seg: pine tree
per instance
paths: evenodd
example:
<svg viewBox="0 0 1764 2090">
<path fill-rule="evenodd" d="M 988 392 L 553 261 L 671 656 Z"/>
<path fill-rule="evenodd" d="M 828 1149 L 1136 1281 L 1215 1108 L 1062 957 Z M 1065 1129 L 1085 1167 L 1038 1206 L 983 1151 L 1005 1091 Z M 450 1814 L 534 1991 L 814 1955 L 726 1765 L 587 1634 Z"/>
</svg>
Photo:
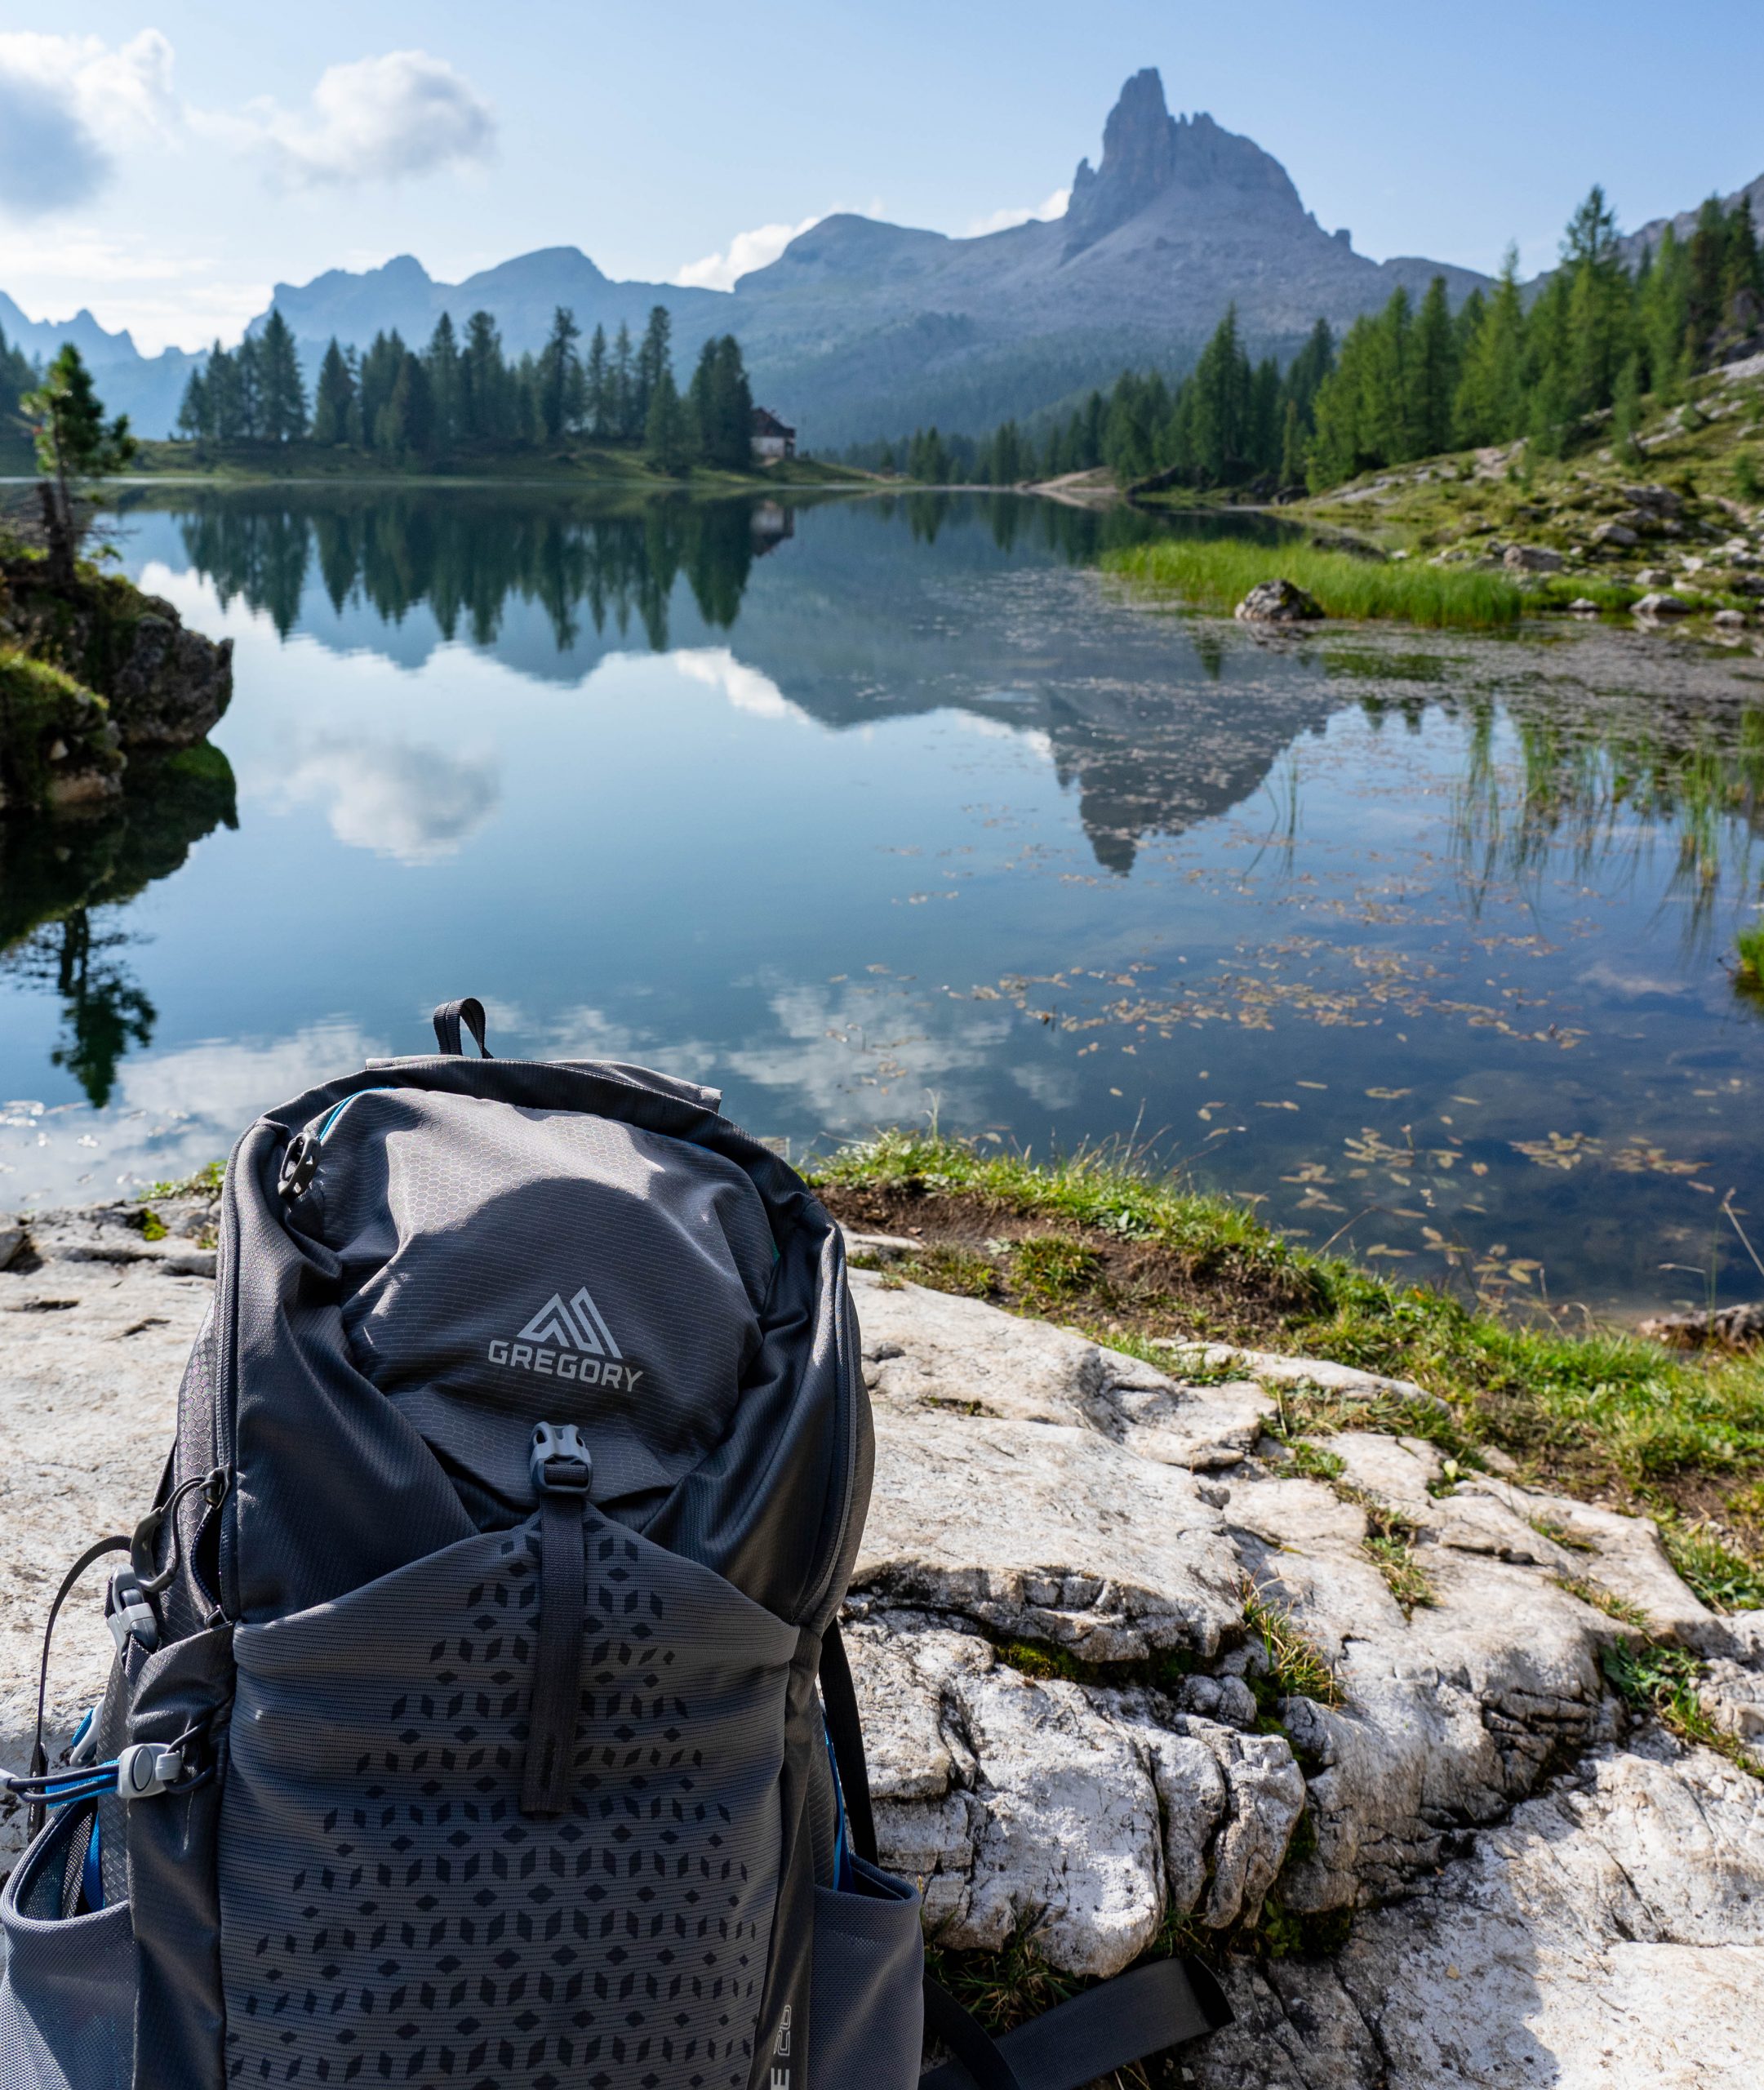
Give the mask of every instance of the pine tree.
<svg viewBox="0 0 1764 2090">
<path fill-rule="evenodd" d="M 451 315 L 443 311 L 438 320 L 424 358 L 432 401 L 433 447 L 443 453 L 451 449 L 463 433 L 464 380 L 462 361 Z"/>
<path fill-rule="evenodd" d="M 395 331 L 377 334 L 361 362 L 358 377 L 358 407 L 365 447 L 381 451 L 387 447 L 382 438 L 382 421 L 407 352 L 400 336 Z"/>
<path fill-rule="evenodd" d="M 617 440 L 630 440 L 643 433 L 643 424 L 637 416 L 636 376 L 633 346 L 628 326 L 621 322 L 614 343 L 607 380 L 608 416 L 612 434 Z"/>
<path fill-rule="evenodd" d="M 643 339 L 637 357 L 632 414 L 635 425 L 647 431 L 649 406 L 664 369 L 672 371 L 671 318 L 666 308 L 658 304 L 651 308 Z"/>
<path fill-rule="evenodd" d="M 1524 429 L 1526 412 L 1525 312 L 1518 283 L 1517 247 L 1509 246 L 1495 290 L 1487 299 L 1482 322 L 1465 348 L 1455 408 L 1458 441 L 1468 445 L 1484 445 L 1509 440 Z"/>
<path fill-rule="evenodd" d="M 380 407 L 375 425 L 375 447 L 388 457 L 402 461 L 432 453 L 436 434 L 433 395 L 428 374 L 423 362 L 410 351 L 401 349 L 393 383 L 384 404 Z"/>
<path fill-rule="evenodd" d="M 1457 349 L 1444 277 L 1437 274 L 1432 280 L 1416 318 L 1408 369 L 1410 455 L 1426 457 L 1451 447 L 1454 401 L 1457 382 Z"/>
<path fill-rule="evenodd" d="M 1688 254 L 1669 221 L 1664 229 L 1659 247 L 1644 260 L 1637 299 L 1637 329 L 1646 366 L 1646 385 L 1661 407 L 1677 403 L 1691 370 L 1690 328 L 1690 268 Z"/>
<path fill-rule="evenodd" d="M 670 476 L 681 476 L 691 469 L 692 460 L 689 418 L 676 385 L 670 362 L 664 362 L 651 382 L 645 435 L 645 456 L 653 468 Z"/>
<path fill-rule="evenodd" d="M 263 440 L 279 444 L 300 439 L 307 431 L 307 405 L 305 390 L 292 333 L 279 309 L 273 307 L 261 333 L 255 341 L 255 434 Z"/>
<path fill-rule="evenodd" d="M 1249 439 L 1251 374 L 1247 357 L 1239 340 L 1235 303 L 1228 309 L 1202 354 L 1193 375 L 1193 468 L 1206 484 L 1224 484 L 1236 478 L 1246 456 Z M 1151 469 L 1153 461 L 1149 456 L 1141 471 Z"/>
<path fill-rule="evenodd" d="M 356 389 L 353 376 L 335 337 L 331 337 L 323 358 L 315 391 L 311 433 L 313 443 L 329 447 L 344 446 L 353 441 Z"/>
<path fill-rule="evenodd" d="M 584 373 L 584 419 L 592 438 L 598 442 L 605 442 L 610 433 L 608 386 L 609 378 L 607 339 L 603 325 L 597 324 L 593 336 Z"/>
<path fill-rule="evenodd" d="M 202 370 L 199 367 L 191 371 L 180 405 L 176 425 L 180 435 L 189 439 L 200 440 L 207 432 L 208 404 L 207 389 Z"/>
<path fill-rule="evenodd" d="M 20 408 L 32 427 L 38 469 L 43 476 L 39 490 L 48 540 L 48 565 L 51 575 L 64 584 L 72 581 L 82 527 L 73 496 L 76 481 L 107 476 L 126 469 L 137 449 L 126 414 L 107 421 L 91 377 L 75 346 L 65 343 L 49 366 L 40 385 L 21 398 Z"/>
<path fill-rule="evenodd" d="M 580 411 L 582 389 L 580 366 L 575 345 L 581 333 L 572 311 L 560 306 L 555 309 L 549 335 L 538 362 L 538 411 L 544 440 L 554 444 L 563 439 Z"/>
<path fill-rule="evenodd" d="M 1303 487 L 1306 471 L 1306 444 L 1298 398 L 1289 394 L 1286 404 L 1278 478 L 1282 490 Z"/>
<path fill-rule="evenodd" d="M 509 379 L 498 332 L 492 314 L 481 309 L 469 318 L 461 359 L 460 418 L 462 434 L 469 439 L 480 443 L 505 438 L 512 433 Z"/>
</svg>

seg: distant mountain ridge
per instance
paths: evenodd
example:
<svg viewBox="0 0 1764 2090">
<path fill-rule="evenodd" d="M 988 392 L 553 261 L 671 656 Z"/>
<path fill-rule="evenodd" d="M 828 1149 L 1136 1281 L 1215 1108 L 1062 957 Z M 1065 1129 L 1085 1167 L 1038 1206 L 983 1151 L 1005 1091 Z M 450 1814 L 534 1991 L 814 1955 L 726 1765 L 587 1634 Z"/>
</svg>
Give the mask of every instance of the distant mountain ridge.
<svg viewBox="0 0 1764 2090">
<path fill-rule="evenodd" d="M 32 322 L 11 297 L 0 290 L 0 329 L 8 343 L 35 358 L 47 362 L 64 341 L 74 344 L 90 368 L 103 374 L 100 389 L 110 409 L 128 413 L 137 430 L 156 435 L 169 432 L 191 371 L 202 363 L 202 354 L 171 347 L 153 358 L 142 355 L 127 330 L 112 332 L 104 328 L 88 309 L 82 308 L 66 322 Z"/>
<path fill-rule="evenodd" d="M 1128 80 L 1107 120 L 1100 161 L 1079 162 L 1064 216 L 964 239 L 843 213 L 821 220 L 728 292 L 610 278 L 576 247 L 554 247 L 519 256 L 453 285 L 438 282 L 408 254 L 367 272 L 328 271 L 304 285 L 277 284 L 271 303 L 292 328 L 310 377 L 329 338 L 362 346 L 386 329 L 420 346 L 444 310 L 460 328 L 474 309 L 491 311 L 511 351 L 538 349 L 557 305 L 571 307 L 583 330 L 640 328 L 653 304 L 669 309 L 682 370 L 709 335 L 732 331 L 741 341 L 758 397 L 797 424 L 806 442 L 821 450 L 927 423 L 974 433 L 1112 380 L 1125 366 L 1179 366 L 1193 357 L 1231 303 L 1254 352 L 1290 354 L 1321 314 L 1340 329 L 1403 286 L 1418 296 L 1442 273 L 1455 302 L 1488 280 L 1474 271 L 1408 256 L 1378 263 L 1353 251 L 1349 232 L 1321 227 L 1280 162 L 1251 139 L 1225 130 L 1206 114 L 1171 116 L 1159 74 L 1149 68 Z M 193 358 L 175 350 L 149 362 L 82 314 L 64 327 L 33 327 L 17 314 L 25 344 L 94 332 L 104 340 L 108 397 L 134 413 L 144 433 L 167 433 Z M 0 298 L 0 323 L 12 338 L 14 306 Z"/>
</svg>

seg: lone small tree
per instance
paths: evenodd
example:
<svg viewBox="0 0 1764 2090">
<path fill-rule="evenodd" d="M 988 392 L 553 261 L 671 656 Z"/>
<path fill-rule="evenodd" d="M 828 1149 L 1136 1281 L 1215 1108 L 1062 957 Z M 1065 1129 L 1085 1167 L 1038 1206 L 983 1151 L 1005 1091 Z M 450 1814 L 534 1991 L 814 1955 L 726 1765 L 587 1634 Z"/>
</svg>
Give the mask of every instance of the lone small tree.
<svg viewBox="0 0 1764 2090">
<path fill-rule="evenodd" d="M 132 460 L 138 448 L 125 414 L 107 422 L 91 377 L 75 346 L 66 343 L 51 363 L 39 387 L 23 396 L 19 404 L 33 434 L 37 465 L 43 476 L 39 487 L 51 579 L 63 585 L 72 583 L 82 525 L 75 506 L 74 482 L 121 472 Z"/>
</svg>

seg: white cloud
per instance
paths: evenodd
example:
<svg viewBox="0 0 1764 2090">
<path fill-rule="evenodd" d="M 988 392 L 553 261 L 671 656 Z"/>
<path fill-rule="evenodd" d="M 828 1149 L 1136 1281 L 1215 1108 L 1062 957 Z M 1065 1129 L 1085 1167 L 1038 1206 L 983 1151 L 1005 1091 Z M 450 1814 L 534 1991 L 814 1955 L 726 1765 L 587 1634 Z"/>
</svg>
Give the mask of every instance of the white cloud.
<svg viewBox="0 0 1764 2090">
<path fill-rule="evenodd" d="M 226 1150 L 242 1128 L 264 1109 L 326 1079 L 353 1071 L 371 1057 L 385 1056 L 388 1047 L 348 1019 L 333 1016 L 303 1029 L 293 1036 L 265 1041 L 226 1039 L 206 1042 L 125 1062 L 120 1075 L 122 1108 L 165 1118 L 186 1119 L 202 1129 L 195 1145 L 208 1141 L 204 1159 Z"/>
<path fill-rule="evenodd" d="M 1044 221 L 1059 219 L 1065 215 L 1070 196 L 1069 189 L 1063 188 L 1054 191 L 1040 206 L 1032 208 L 1001 209 L 972 220 L 966 229 L 967 236 L 975 237 L 1014 228 L 1033 220 Z"/>
<path fill-rule="evenodd" d="M 773 223 L 737 233 L 725 251 L 713 253 L 682 267 L 673 280 L 679 286 L 730 291 L 740 277 L 777 260 L 791 241 L 820 222 L 824 214 L 815 214 L 795 225 Z"/>
<path fill-rule="evenodd" d="M 330 67 L 321 75 L 308 111 L 293 114 L 269 104 L 249 116 L 284 174 L 294 181 L 315 185 L 397 179 L 425 174 L 453 163 L 485 161 L 495 149 L 495 113 L 468 80 L 446 61 L 420 50 L 406 50 Z"/>
<path fill-rule="evenodd" d="M 176 128 L 180 111 L 171 88 L 172 49 L 158 31 L 146 30 L 114 49 L 99 38 L 25 32 L 0 33 L 0 203 L 20 217 L 39 216 L 87 202 L 105 185 L 113 171 L 112 146 L 166 138 Z"/>
<path fill-rule="evenodd" d="M 483 824 L 500 801 L 500 781 L 494 758 L 454 756 L 438 749 L 407 743 L 335 743 L 308 754 L 278 777 L 275 794 L 285 803 L 329 801 L 329 823 L 338 841 L 411 865 L 429 862 L 452 853 Z"/>
<path fill-rule="evenodd" d="M 742 664 L 728 648 L 678 649 L 666 656 L 667 663 L 690 679 L 719 691 L 734 708 L 760 718 L 789 720 L 802 725 L 811 723 L 806 714 L 785 696 L 764 673 Z"/>
</svg>

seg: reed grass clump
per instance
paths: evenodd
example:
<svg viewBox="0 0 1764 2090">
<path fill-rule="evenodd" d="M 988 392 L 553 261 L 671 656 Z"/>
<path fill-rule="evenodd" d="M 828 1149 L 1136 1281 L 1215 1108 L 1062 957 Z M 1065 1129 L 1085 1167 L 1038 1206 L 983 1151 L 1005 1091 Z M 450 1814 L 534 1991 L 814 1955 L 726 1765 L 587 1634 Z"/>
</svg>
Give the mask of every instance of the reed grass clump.
<svg viewBox="0 0 1764 2090">
<path fill-rule="evenodd" d="M 1526 593 L 1503 573 L 1375 559 L 1308 545 L 1271 545 L 1223 538 L 1213 540 L 1163 540 L 1113 553 L 1105 563 L 1131 583 L 1175 595 L 1194 607 L 1229 612 L 1258 583 L 1284 578 L 1313 595 L 1327 617 L 1358 620 L 1393 619 L 1433 628 L 1497 629 L 1515 625 L 1526 605 Z"/>
</svg>

